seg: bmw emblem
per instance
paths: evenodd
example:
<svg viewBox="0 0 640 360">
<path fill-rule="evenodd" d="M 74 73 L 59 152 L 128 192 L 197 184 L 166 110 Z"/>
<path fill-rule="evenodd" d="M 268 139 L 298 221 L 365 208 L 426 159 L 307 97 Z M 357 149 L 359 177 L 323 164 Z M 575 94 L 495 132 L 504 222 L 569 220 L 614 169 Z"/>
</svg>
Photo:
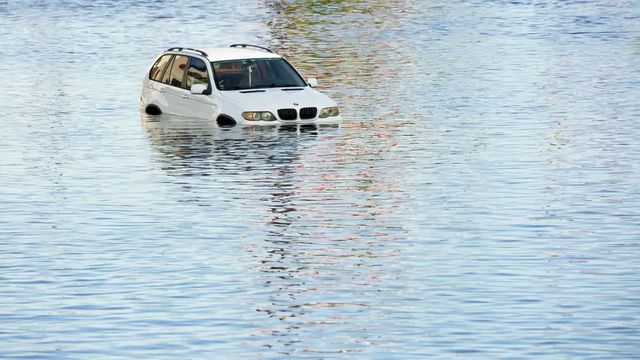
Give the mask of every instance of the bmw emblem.
<svg viewBox="0 0 640 360">
<path fill-rule="evenodd" d="M 298 106 L 299 104 L 294 102 L 293 104 L 294 106 Z"/>
</svg>

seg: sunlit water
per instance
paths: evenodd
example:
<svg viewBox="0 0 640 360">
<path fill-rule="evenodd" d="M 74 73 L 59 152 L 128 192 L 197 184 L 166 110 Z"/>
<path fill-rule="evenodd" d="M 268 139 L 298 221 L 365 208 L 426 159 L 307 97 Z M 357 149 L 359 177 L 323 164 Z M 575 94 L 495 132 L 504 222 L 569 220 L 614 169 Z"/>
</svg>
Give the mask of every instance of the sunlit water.
<svg viewBox="0 0 640 360">
<path fill-rule="evenodd" d="M 640 4 L 636 1 L 268 1 L 264 2 L 62 1 L 9 1 L 0 1 L 0 135 L 0 358 L 113 359 L 369 358 L 373 359 L 452 358 L 630 359 L 640 357 Z M 209 122 L 185 118 L 140 116 L 136 107 L 144 70 L 161 50 L 176 45 L 224 46 L 234 42 L 258 43 L 277 49 L 340 103 L 345 120 L 340 126 L 279 128 L 220 129 Z"/>
</svg>

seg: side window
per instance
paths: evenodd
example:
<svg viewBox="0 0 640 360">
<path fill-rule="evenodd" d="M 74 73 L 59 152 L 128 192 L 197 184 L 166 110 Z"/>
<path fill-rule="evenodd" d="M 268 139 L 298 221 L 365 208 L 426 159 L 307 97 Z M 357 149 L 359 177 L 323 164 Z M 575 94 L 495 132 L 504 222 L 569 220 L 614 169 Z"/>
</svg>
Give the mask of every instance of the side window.
<svg viewBox="0 0 640 360">
<path fill-rule="evenodd" d="M 207 86 L 209 85 L 209 79 L 207 71 L 206 63 L 202 60 L 197 58 L 191 58 L 191 59 L 187 73 L 187 79 L 186 88 L 190 89 L 192 85 L 197 84 L 203 84 Z"/>
<path fill-rule="evenodd" d="M 171 55 L 171 59 L 167 65 L 163 73 L 161 80 L 160 80 L 162 83 L 169 84 L 169 80 L 171 75 L 171 70 L 173 62 L 174 62 L 175 56 Z"/>
<path fill-rule="evenodd" d="M 188 57 L 180 55 L 176 55 L 171 66 L 170 71 L 165 72 L 165 76 L 163 76 L 163 82 L 170 85 L 178 87 L 184 87 L 183 83 Z"/>
<path fill-rule="evenodd" d="M 164 55 L 155 62 L 151 69 L 149 73 L 149 79 L 157 81 L 160 81 L 161 79 L 162 74 L 172 55 Z"/>
</svg>

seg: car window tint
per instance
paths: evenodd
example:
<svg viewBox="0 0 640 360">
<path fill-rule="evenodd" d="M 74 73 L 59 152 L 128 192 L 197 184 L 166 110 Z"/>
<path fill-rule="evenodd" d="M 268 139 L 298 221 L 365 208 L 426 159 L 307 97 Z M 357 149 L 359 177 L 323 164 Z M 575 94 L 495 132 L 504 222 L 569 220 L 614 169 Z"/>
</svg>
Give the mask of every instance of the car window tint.
<svg viewBox="0 0 640 360">
<path fill-rule="evenodd" d="M 156 61 L 154 65 L 152 67 L 149 73 L 149 78 L 153 80 L 160 81 L 162 74 L 172 55 L 164 55 Z"/>
<path fill-rule="evenodd" d="M 207 86 L 209 85 L 209 79 L 207 71 L 206 63 L 202 60 L 197 58 L 191 58 L 191 59 L 187 73 L 187 89 L 190 89 L 192 85 L 197 84 L 203 84 Z"/>
<path fill-rule="evenodd" d="M 163 82 L 173 86 L 179 87 L 183 87 L 183 81 L 185 73 L 188 57 L 186 56 L 176 55 L 171 66 L 168 76 L 163 77 Z"/>
</svg>

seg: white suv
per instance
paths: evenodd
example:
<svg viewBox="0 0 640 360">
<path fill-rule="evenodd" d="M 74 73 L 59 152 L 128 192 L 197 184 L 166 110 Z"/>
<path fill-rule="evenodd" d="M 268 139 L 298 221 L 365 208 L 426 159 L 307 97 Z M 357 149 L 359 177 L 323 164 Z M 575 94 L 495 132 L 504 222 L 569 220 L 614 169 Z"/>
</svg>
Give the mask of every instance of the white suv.
<svg viewBox="0 0 640 360">
<path fill-rule="evenodd" d="M 311 78 L 306 81 L 294 67 L 282 57 L 263 47 L 244 44 L 234 44 L 227 48 L 197 49 L 178 47 L 168 49 L 157 58 L 146 74 L 140 99 L 141 109 L 152 116 L 164 113 L 215 120 L 220 126 L 247 125 L 260 125 L 294 123 L 336 122 L 342 120 L 336 102 L 312 88 L 317 85 L 317 79 Z"/>
</svg>

